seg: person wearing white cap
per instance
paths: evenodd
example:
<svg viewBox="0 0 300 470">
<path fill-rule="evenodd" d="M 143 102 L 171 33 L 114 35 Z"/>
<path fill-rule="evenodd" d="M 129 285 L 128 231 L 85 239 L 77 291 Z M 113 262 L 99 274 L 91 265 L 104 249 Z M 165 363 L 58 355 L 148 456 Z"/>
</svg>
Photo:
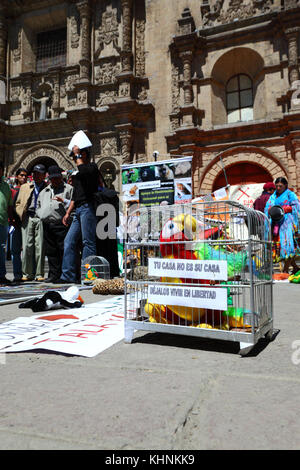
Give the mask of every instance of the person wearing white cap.
<svg viewBox="0 0 300 470">
<path fill-rule="evenodd" d="M 92 145 L 88 138 L 83 131 L 79 131 L 73 137 L 69 145 L 70 155 L 73 159 L 77 167 L 77 172 L 74 177 L 74 189 L 71 202 L 63 219 L 63 224 L 68 225 L 71 214 L 74 213 L 72 222 L 64 243 L 64 252 L 61 278 L 56 281 L 59 283 L 73 283 L 77 281 L 76 274 L 78 263 L 78 246 L 81 238 L 82 242 L 82 259 L 96 254 L 96 223 L 97 225 L 94 195 L 98 190 L 100 173 L 96 164 L 90 161 L 90 154 L 89 149 Z"/>
</svg>

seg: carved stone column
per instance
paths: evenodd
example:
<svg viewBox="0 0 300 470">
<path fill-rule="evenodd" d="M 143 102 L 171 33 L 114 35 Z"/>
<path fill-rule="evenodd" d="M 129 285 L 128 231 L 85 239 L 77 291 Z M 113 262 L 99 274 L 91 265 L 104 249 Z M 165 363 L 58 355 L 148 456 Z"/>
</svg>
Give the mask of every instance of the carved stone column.
<svg viewBox="0 0 300 470">
<path fill-rule="evenodd" d="M 184 98 L 184 104 L 185 106 L 189 106 L 192 102 L 192 85 L 191 81 L 192 75 L 192 65 L 193 55 L 192 51 L 185 51 L 180 53 L 180 57 L 183 63 L 183 76 L 184 84 L 183 82 Z"/>
<path fill-rule="evenodd" d="M 52 106 L 53 112 L 53 117 L 55 118 L 59 118 L 60 112 L 60 96 L 59 75 L 57 75 L 54 77 L 53 96 L 53 102 Z"/>
<path fill-rule="evenodd" d="M 294 28 L 290 28 L 285 31 L 288 41 L 288 58 L 289 78 L 290 84 L 299 79 L 298 55 L 298 36 L 300 28 L 296 27 Z"/>
<path fill-rule="evenodd" d="M 119 90 L 118 94 L 120 99 L 127 100 L 132 97 L 133 85 L 133 79 L 134 79 L 132 67 L 132 4 L 132 0 L 121 0 L 123 19 L 123 38 L 122 49 L 120 53 L 121 58 L 122 70 L 120 74 L 117 77 L 119 85 Z"/>
<path fill-rule="evenodd" d="M 80 66 L 80 81 L 88 81 L 90 72 L 90 57 L 91 53 L 90 46 L 90 17 L 91 13 L 90 11 L 89 0 L 85 0 L 77 3 L 77 5 L 80 15 L 80 25 L 81 47 L 81 58 L 79 62 Z"/>
<path fill-rule="evenodd" d="M 124 124 L 126 125 L 121 125 L 115 126 L 118 131 L 120 140 L 121 148 L 122 165 L 123 164 L 128 163 L 132 163 L 131 160 L 131 154 L 133 139 L 133 128 L 131 124 Z"/>
<path fill-rule="evenodd" d="M 121 0 L 122 9 L 123 17 L 123 42 L 121 55 L 122 59 L 122 72 L 128 72 L 132 70 L 132 0 Z"/>
<path fill-rule="evenodd" d="M 4 16 L 3 16 L 0 11 L 0 76 L 5 76 L 6 72 L 6 57 L 7 37 L 7 33 L 6 24 Z"/>
</svg>

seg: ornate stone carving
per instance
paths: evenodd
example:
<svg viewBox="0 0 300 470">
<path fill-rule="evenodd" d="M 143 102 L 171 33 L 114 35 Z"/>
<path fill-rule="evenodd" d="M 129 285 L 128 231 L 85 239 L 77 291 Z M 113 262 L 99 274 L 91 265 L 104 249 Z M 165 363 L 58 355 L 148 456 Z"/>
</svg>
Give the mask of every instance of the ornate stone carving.
<svg viewBox="0 0 300 470">
<path fill-rule="evenodd" d="M 172 64 L 172 75 L 171 73 L 172 79 L 171 91 L 172 93 L 172 111 L 176 113 L 179 109 L 180 104 L 179 102 L 180 98 L 179 77 L 179 69 L 173 62 Z"/>
<path fill-rule="evenodd" d="M 130 83 L 128 82 L 121 82 L 119 88 L 119 96 L 122 97 L 130 97 L 130 89 L 131 91 Z"/>
<path fill-rule="evenodd" d="M 272 10 L 273 4 L 273 0 L 252 0 L 246 4 L 244 0 L 229 0 L 228 8 L 225 10 L 224 0 L 216 0 L 211 8 L 207 3 L 202 8 L 202 20 L 204 26 L 211 26 L 221 24 L 230 23 L 237 20 L 242 20 L 259 14 L 266 13 Z"/>
<path fill-rule="evenodd" d="M 13 58 L 14 62 L 18 62 L 20 60 L 21 56 L 21 44 L 22 34 L 22 30 L 20 25 L 18 25 L 16 26 L 17 30 L 15 39 L 16 41 L 16 47 L 13 48 Z"/>
<path fill-rule="evenodd" d="M 77 48 L 79 45 L 79 37 L 80 39 L 78 32 L 77 20 L 75 16 L 72 16 L 70 20 L 70 30 L 71 44 L 71 48 Z"/>
<path fill-rule="evenodd" d="M 88 80 L 89 78 L 90 51 L 90 12 L 89 1 L 85 0 L 77 4 L 77 7 L 80 13 L 80 21 L 81 29 L 80 27 L 81 45 L 81 60 L 79 61 L 80 67 L 80 79 L 84 81 Z"/>
<path fill-rule="evenodd" d="M 142 77 L 145 76 L 145 20 L 136 19 L 136 41 L 135 64 L 135 72 L 136 76 Z"/>
<path fill-rule="evenodd" d="M 192 65 L 193 55 L 192 51 L 185 51 L 179 54 L 183 64 L 183 78 L 184 82 L 183 86 L 184 92 L 184 105 L 188 105 L 192 103 L 192 86 L 191 81 Z"/>
<path fill-rule="evenodd" d="M 65 152 L 57 149 L 56 147 L 52 146 L 42 145 L 44 146 L 35 147 L 26 151 L 18 158 L 16 158 L 16 163 L 12 165 L 9 169 L 10 173 L 14 174 L 17 168 L 21 166 L 25 168 L 31 164 L 36 160 L 40 159 L 42 157 L 47 157 L 51 158 L 62 168 L 67 169 L 71 169 L 72 165 L 71 160 L 66 158 L 67 150 Z"/>
<path fill-rule="evenodd" d="M 101 150 L 101 157 L 110 157 L 118 154 L 117 142 L 115 137 L 108 137 L 106 138 L 102 138 L 100 142 Z"/>
<path fill-rule="evenodd" d="M 111 83 L 115 83 L 117 80 L 116 76 L 120 73 L 120 63 L 104 62 L 99 65 L 95 67 L 95 83 L 101 85 Z"/>
<path fill-rule="evenodd" d="M 284 5 L 285 9 L 289 9 L 294 8 L 298 6 L 299 6 L 300 2 L 300 0 L 284 0 Z"/>
<path fill-rule="evenodd" d="M 121 126 L 115 126 L 120 128 L 119 131 L 119 136 L 121 148 L 122 163 L 131 163 L 131 154 L 133 139 L 133 135 L 131 126 L 123 125 L 125 126 L 119 125 Z"/>
<path fill-rule="evenodd" d="M 178 20 L 179 31 L 179 35 L 184 35 L 191 34 L 195 29 L 195 24 L 192 16 L 191 15 L 190 10 L 187 6 L 183 11 L 181 19 Z"/>
<path fill-rule="evenodd" d="M 112 103 L 116 101 L 117 97 L 117 92 L 114 90 L 107 90 L 103 92 L 98 93 L 100 94 L 99 95 L 96 99 L 96 106 L 99 107 L 107 105 Z"/>
<path fill-rule="evenodd" d="M 96 30 L 96 47 L 95 56 L 98 57 L 105 46 L 112 44 L 115 49 L 119 50 L 118 44 L 119 34 L 119 26 L 117 18 L 117 10 L 112 8 L 113 7 L 108 6 L 106 11 L 102 15 L 101 24 L 98 30 Z"/>
<path fill-rule="evenodd" d="M 20 99 L 21 89 L 20 83 L 14 83 L 11 85 L 10 96 L 10 100 L 12 101 L 16 101 Z"/>
<path fill-rule="evenodd" d="M 0 75 L 5 75 L 6 67 L 6 55 L 7 35 L 7 31 L 5 23 L 5 19 L 0 13 Z"/>
<path fill-rule="evenodd" d="M 122 69 L 125 73 L 125 71 L 131 71 L 132 41 L 132 0 L 121 0 L 123 16 L 123 34 L 122 57 Z"/>
<path fill-rule="evenodd" d="M 27 122 L 31 121 L 32 117 L 32 105 L 31 88 L 32 87 L 28 86 L 24 88 L 23 87 L 22 98 L 22 106 L 23 118 L 25 122 Z"/>
</svg>

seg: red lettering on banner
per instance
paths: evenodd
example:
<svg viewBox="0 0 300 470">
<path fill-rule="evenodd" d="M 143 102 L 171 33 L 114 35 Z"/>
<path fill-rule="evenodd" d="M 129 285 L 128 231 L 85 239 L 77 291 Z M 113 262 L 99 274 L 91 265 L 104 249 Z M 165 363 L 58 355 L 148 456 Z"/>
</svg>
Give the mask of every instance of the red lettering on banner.
<svg viewBox="0 0 300 470">
<path fill-rule="evenodd" d="M 70 333 L 72 332 L 66 333 L 62 333 L 58 335 L 61 336 L 67 336 L 79 338 L 84 339 L 88 339 L 88 337 L 83 335 L 86 335 L 87 333 L 85 330 L 84 332 Z M 93 332 L 91 333 L 95 334 L 95 332 Z"/>
<path fill-rule="evenodd" d="M 35 343 L 32 344 L 35 345 L 41 343 L 50 341 L 57 342 L 75 343 L 74 341 L 70 341 L 60 340 L 48 338 L 49 339 L 46 339 L 39 341 Z"/>
</svg>

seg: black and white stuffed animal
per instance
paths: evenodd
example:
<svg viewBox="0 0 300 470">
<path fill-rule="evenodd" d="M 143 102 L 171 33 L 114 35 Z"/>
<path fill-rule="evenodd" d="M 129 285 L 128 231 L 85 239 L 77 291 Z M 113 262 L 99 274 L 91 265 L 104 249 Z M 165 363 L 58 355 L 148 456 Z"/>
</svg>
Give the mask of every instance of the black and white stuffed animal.
<svg viewBox="0 0 300 470">
<path fill-rule="evenodd" d="M 37 297 L 33 299 L 27 301 L 20 304 L 18 308 L 31 308 L 33 312 L 39 312 L 56 309 L 62 309 L 79 308 L 82 306 L 83 302 L 79 294 L 79 290 L 76 286 L 72 286 L 63 292 L 51 291 L 47 292 L 41 297 Z"/>
</svg>

